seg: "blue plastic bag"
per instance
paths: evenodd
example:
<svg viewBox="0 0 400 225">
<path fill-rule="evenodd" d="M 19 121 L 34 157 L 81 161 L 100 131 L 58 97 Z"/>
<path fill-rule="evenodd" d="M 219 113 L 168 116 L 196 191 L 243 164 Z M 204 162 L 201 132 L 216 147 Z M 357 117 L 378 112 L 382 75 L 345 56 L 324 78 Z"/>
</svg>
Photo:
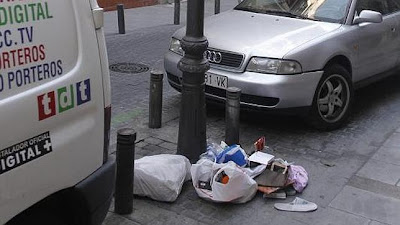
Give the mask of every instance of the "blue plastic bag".
<svg viewBox="0 0 400 225">
<path fill-rule="evenodd" d="M 238 145 L 234 144 L 236 145 L 232 145 L 224 149 L 222 152 L 217 155 L 216 160 L 217 163 L 226 163 L 230 161 L 232 161 L 236 163 L 238 165 L 242 167 L 246 166 L 248 162 L 248 157 L 244 150 Z"/>
</svg>

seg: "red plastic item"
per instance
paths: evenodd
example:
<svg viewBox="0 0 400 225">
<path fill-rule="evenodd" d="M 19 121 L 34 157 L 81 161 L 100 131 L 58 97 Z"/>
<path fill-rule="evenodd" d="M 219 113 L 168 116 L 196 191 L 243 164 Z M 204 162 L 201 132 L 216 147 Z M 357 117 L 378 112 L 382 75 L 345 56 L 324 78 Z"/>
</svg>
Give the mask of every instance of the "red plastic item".
<svg viewBox="0 0 400 225">
<path fill-rule="evenodd" d="M 265 137 L 263 136 L 261 137 L 254 143 L 254 148 L 255 146 L 256 151 L 260 151 L 264 149 L 265 145 Z"/>
</svg>

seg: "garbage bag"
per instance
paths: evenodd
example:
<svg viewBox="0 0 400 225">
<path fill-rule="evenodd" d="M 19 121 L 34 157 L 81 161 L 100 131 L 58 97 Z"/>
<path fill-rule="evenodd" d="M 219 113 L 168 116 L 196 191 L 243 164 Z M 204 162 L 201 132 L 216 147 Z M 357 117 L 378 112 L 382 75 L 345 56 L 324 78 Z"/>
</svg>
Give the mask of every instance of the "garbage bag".
<svg viewBox="0 0 400 225">
<path fill-rule="evenodd" d="M 301 193 L 307 185 L 308 183 L 308 174 L 305 169 L 301 166 L 295 165 L 290 165 L 288 172 L 289 174 L 288 178 L 289 182 L 293 183 L 293 187 L 297 192 Z"/>
<path fill-rule="evenodd" d="M 248 157 L 246 153 L 240 146 L 235 144 L 236 145 L 232 145 L 226 148 L 220 153 L 218 154 L 216 159 L 217 163 L 226 163 L 230 161 L 232 161 L 236 163 L 238 165 L 242 167 L 246 166 L 248 162 Z"/>
<path fill-rule="evenodd" d="M 200 159 L 197 163 L 192 165 L 191 172 L 193 185 L 199 197 L 212 201 L 217 202 L 245 203 L 253 198 L 257 191 L 257 183 L 249 176 L 245 170 L 234 163 L 230 161 L 227 163 L 222 164 L 216 163 L 206 159 Z"/>
<path fill-rule="evenodd" d="M 221 146 L 213 142 L 209 142 L 208 144 L 207 142 L 207 148 L 206 152 L 200 155 L 200 158 L 206 158 L 214 162 L 215 162 L 218 154 L 224 150 Z"/>
<path fill-rule="evenodd" d="M 180 193 L 184 182 L 191 179 L 190 172 L 191 164 L 186 157 L 180 155 L 160 154 L 162 155 L 147 156 L 137 160 L 135 160 L 134 167 L 134 194 L 149 197 L 155 200 L 161 201 L 172 202 L 176 200 Z"/>
</svg>

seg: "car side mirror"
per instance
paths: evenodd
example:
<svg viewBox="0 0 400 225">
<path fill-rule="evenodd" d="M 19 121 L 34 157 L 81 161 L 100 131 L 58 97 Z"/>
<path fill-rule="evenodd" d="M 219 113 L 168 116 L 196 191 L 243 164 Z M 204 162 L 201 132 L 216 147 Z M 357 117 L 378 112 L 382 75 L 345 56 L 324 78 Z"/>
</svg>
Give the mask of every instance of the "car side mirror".
<svg viewBox="0 0 400 225">
<path fill-rule="evenodd" d="M 382 14 L 378 12 L 370 10 L 362 10 L 359 16 L 356 16 L 353 21 L 353 24 L 358 24 L 367 22 L 374 23 L 381 23 L 383 20 Z"/>
</svg>

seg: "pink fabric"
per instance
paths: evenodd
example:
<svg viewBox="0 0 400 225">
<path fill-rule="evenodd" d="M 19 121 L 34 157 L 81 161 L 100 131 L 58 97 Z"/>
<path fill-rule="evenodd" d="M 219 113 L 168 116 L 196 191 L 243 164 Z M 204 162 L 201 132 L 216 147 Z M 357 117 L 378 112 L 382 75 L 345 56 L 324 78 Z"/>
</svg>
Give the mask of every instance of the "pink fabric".
<svg viewBox="0 0 400 225">
<path fill-rule="evenodd" d="M 308 181 L 308 174 L 305 169 L 301 166 L 294 165 L 290 165 L 289 168 L 288 172 L 289 170 L 288 180 L 293 183 L 293 185 L 294 189 L 298 192 L 302 192 L 307 185 Z"/>
</svg>

